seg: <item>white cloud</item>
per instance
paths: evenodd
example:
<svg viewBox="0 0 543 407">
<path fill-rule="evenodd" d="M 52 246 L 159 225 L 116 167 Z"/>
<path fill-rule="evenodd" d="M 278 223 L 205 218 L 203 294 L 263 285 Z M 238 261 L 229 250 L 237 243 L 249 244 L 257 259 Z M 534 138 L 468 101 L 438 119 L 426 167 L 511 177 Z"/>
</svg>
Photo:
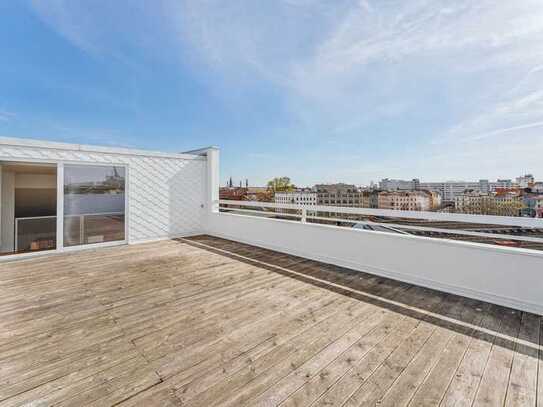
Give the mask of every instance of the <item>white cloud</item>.
<svg viewBox="0 0 543 407">
<path fill-rule="evenodd" d="M 85 1 L 55 0 L 30 0 L 31 8 L 42 21 L 75 46 L 95 57 L 114 58 L 118 61 L 128 64 L 133 64 L 129 54 L 133 51 L 139 49 L 145 49 L 147 53 L 152 53 L 158 48 L 157 43 L 166 46 L 171 46 L 173 42 L 167 40 L 168 35 L 172 35 L 165 21 L 169 18 L 167 9 L 172 2 L 165 0 L 148 1 L 144 0 L 132 0 L 127 2 L 103 0 Z"/>
<path fill-rule="evenodd" d="M 88 52 L 121 55 L 125 44 L 152 48 L 158 44 L 177 44 L 178 48 L 163 49 L 164 53 L 178 53 L 208 68 L 222 86 L 241 87 L 244 81 L 276 87 L 292 116 L 308 127 L 334 137 L 357 136 L 364 148 L 371 148 L 371 143 L 408 144 L 405 149 L 384 159 L 376 156 L 375 163 L 394 167 L 395 160 L 402 160 L 404 170 L 416 176 L 434 175 L 450 170 L 449 178 L 477 172 L 484 176 L 499 156 L 501 167 L 519 168 L 529 164 L 533 170 L 543 172 L 543 163 L 537 159 L 537 148 L 542 147 L 543 93 L 540 89 L 543 78 L 543 2 L 539 0 L 507 1 L 483 0 L 366 0 L 279 0 L 270 2 L 237 0 L 158 1 L 151 4 L 141 0 L 132 1 L 129 7 L 105 0 L 91 3 L 62 0 L 35 1 L 32 5 L 42 18 L 68 40 Z M 374 128 L 386 122 L 396 123 L 396 127 L 375 141 Z M 324 144 L 325 140 L 315 137 L 314 144 Z M 413 149 L 407 157 L 410 144 Z"/>
<path fill-rule="evenodd" d="M 0 121 L 5 122 L 6 122 L 10 121 L 16 117 L 16 114 L 12 112 L 5 110 L 0 109 Z"/>
</svg>

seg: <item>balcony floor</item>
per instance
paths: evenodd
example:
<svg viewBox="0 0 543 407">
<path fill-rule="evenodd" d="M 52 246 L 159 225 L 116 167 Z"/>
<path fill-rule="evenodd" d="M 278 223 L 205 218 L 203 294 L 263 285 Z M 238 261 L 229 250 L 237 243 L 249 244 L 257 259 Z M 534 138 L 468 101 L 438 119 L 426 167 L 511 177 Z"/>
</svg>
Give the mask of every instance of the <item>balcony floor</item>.
<svg viewBox="0 0 543 407">
<path fill-rule="evenodd" d="M 541 317 L 493 305 L 208 236 L 194 238 L 73 253 L 0 265 L 0 406 L 94 405 L 151 406 L 356 406 L 360 405 L 399 406 L 543 406 L 543 363 L 540 345 Z"/>
</svg>

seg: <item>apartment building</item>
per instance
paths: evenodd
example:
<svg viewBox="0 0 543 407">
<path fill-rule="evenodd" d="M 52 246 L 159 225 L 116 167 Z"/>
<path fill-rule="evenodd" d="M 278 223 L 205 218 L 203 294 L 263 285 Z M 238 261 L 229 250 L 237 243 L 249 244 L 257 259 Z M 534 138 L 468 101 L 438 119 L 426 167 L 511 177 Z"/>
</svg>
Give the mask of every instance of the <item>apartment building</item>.
<svg viewBox="0 0 543 407">
<path fill-rule="evenodd" d="M 532 192 L 537 193 L 543 193 L 543 182 L 535 182 L 532 186 L 531 188 Z"/>
<path fill-rule="evenodd" d="M 317 194 L 309 189 L 304 189 L 290 192 L 276 192 L 274 198 L 274 202 L 280 204 L 290 204 L 306 206 L 313 206 L 317 205 Z"/>
<path fill-rule="evenodd" d="M 485 178 L 478 181 L 456 181 L 434 182 L 422 182 L 418 179 L 414 179 L 410 181 L 384 178 L 379 183 L 380 189 L 386 191 L 405 191 L 426 190 L 439 193 L 444 202 L 455 202 L 455 198 L 461 195 L 466 191 L 475 191 L 487 194 L 502 189 L 509 189 L 515 186 L 512 180 L 508 179 L 499 179 L 495 182 L 491 182 Z"/>
<path fill-rule="evenodd" d="M 491 191 L 495 191 L 501 189 L 508 189 L 512 188 L 516 186 L 511 179 L 499 179 L 495 182 L 491 183 Z"/>
<path fill-rule="evenodd" d="M 461 213 L 474 214 L 489 214 L 495 210 L 495 202 L 494 197 L 490 194 L 478 191 L 470 190 L 456 196 L 454 201 L 456 210 Z"/>
<path fill-rule="evenodd" d="M 420 187 L 420 179 L 414 179 L 410 181 L 404 180 L 392 179 L 386 178 L 379 181 L 379 189 L 386 191 L 409 191 L 418 190 Z"/>
<path fill-rule="evenodd" d="M 323 184 L 315 185 L 313 189 L 317 195 L 317 204 L 327 206 L 358 207 L 370 207 L 370 194 L 368 191 L 364 191 L 354 185 L 341 183 L 339 184 Z"/>
<path fill-rule="evenodd" d="M 484 194 L 478 191 L 467 191 L 455 198 L 455 208 L 459 213 L 486 215 L 511 216 L 519 216 L 523 213 L 522 211 L 524 204 L 522 195 L 518 192 L 514 192 L 510 191 Z"/>
<path fill-rule="evenodd" d="M 543 195 L 536 193 L 524 193 L 522 196 L 522 202 L 521 215 L 529 217 L 541 217 L 540 214 L 541 209 L 543 209 Z"/>
<path fill-rule="evenodd" d="M 455 181 L 439 182 L 432 182 L 420 183 L 420 188 L 426 190 L 437 192 L 442 196 L 443 201 L 450 202 L 454 202 L 456 197 L 463 194 L 467 190 L 473 190 L 482 192 L 488 189 L 488 181 L 482 180 L 478 182 Z"/>
<path fill-rule="evenodd" d="M 543 218 L 543 196 L 541 196 L 535 199 L 535 207 L 534 205 L 535 213 L 535 217 L 539 218 Z"/>
<path fill-rule="evenodd" d="M 382 192 L 378 193 L 378 208 L 381 209 L 403 210 L 410 211 L 428 211 L 433 208 L 434 200 L 438 196 L 426 191 L 395 191 L 391 192 Z"/>
<path fill-rule="evenodd" d="M 516 178 L 516 184 L 521 188 L 526 188 L 530 187 L 534 184 L 535 180 L 534 176 L 531 174 L 527 174 L 523 176 L 521 176 Z"/>
<path fill-rule="evenodd" d="M 496 215 L 507 216 L 520 216 L 524 205 L 523 201 L 523 197 L 520 192 L 508 191 L 507 192 L 499 193 L 499 192 L 495 194 L 494 198 L 496 202 Z"/>
</svg>

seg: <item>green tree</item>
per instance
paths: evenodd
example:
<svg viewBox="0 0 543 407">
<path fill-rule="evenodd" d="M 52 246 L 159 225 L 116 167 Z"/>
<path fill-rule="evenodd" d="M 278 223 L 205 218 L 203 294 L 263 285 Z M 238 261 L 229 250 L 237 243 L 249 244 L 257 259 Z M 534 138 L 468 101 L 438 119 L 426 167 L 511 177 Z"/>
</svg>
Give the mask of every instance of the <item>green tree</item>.
<svg viewBox="0 0 543 407">
<path fill-rule="evenodd" d="M 294 190 L 297 188 L 291 183 L 291 179 L 288 177 L 285 176 L 281 177 L 277 177 L 271 180 L 267 183 L 268 190 L 269 190 L 275 193 L 276 192 L 289 192 Z"/>
</svg>

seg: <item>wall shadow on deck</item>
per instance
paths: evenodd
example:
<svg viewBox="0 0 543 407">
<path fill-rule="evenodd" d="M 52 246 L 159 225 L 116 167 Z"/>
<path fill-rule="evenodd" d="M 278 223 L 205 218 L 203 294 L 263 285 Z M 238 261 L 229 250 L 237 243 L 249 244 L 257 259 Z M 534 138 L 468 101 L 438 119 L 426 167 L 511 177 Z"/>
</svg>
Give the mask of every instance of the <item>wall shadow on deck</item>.
<svg viewBox="0 0 543 407">
<path fill-rule="evenodd" d="M 207 235 L 201 235 L 188 238 L 175 239 L 181 243 L 190 245 L 298 280 L 410 317 L 425 321 L 435 325 L 533 357 L 538 358 L 539 348 L 539 340 L 532 340 L 528 337 L 523 337 L 522 343 L 515 341 L 519 334 L 521 318 L 528 318 L 535 326 L 530 326 L 530 330 L 540 330 L 541 317 L 521 311 L 402 282 L 346 268 L 324 263 Z M 503 325 L 498 330 L 486 327 L 500 326 L 499 321 L 508 321 L 511 332 L 503 331 Z M 485 329 L 480 329 L 481 323 L 476 321 L 485 320 Z"/>
</svg>

